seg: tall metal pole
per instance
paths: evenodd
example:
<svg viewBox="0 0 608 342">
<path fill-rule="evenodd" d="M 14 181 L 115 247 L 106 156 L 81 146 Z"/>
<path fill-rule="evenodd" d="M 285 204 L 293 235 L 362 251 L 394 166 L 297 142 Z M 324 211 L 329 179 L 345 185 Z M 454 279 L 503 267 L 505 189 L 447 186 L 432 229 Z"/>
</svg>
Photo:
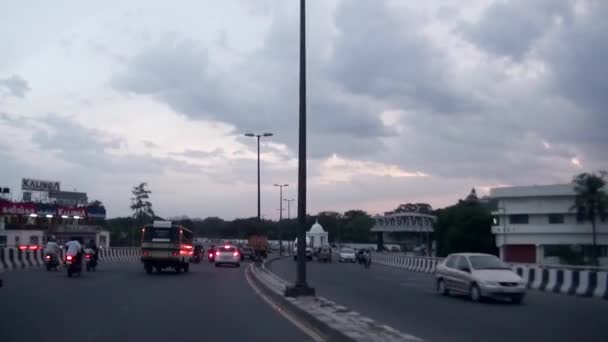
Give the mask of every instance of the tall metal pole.
<svg viewBox="0 0 608 342">
<path fill-rule="evenodd" d="M 299 94 L 299 132 L 298 189 L 298 223 L 297 266 L 297 274 L 295 286 L 286 288 L 285 294 L 288 296 L 309 296 L 315 293 L 314 289 L 308 286 L 306 278 L 306 257 L 305 253 L 306 247 L 306 165 L 307 158 L 306 153 L 306 63 L 305 8 L 305 0 L 300 0 L 300 71 Z"/>
<path fill-rule="evenodd" d="M 290 185 L 288 184 L 275 184 L 273 185 L 280 188 L 280 205 L 279 212 L 280 210 L 279 217 L 279 245 L 279 252 L 281 256 L 282 254 L 283 249 L 282 242 L 282 225 L 281 227 L 282 221 L 282 215 L 283 209 L 282 204 L 283 200 L 282 195 L 282 191 L 283 187 L 286 187 Z"/>
<path fill-rule="evenodd" d="M 260 135 L 257 135 L 257 188 L 257 215 L 258 221 L 261 221 L 261 200 L 260 179 Z"/>
</svg>

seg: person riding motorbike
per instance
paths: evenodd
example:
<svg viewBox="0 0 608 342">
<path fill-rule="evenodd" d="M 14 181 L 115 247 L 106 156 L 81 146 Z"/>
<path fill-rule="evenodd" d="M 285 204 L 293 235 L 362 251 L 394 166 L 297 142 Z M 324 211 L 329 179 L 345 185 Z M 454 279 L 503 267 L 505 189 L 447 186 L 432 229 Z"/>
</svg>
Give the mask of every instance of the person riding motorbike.
<svg viewBox="0 0 608 342">
<path fill-rule="evenodd" d="M 75 238 L 73 238 L 65 244 L 65 252 L 66 256 L 71 256 L 75 258 L 75 263 L 81 263 L 82 259 L 83 250 L 82 246 L 79 241 Z"/>
<path fill-rule="evenodd" d="M 47 244 L 44 251 L 45 258 L 45 262 L 53 262 L 57 264 L 58 264 L 58 259 L 60 248 L 56 241 L 56 239 L 54 235 L 53 235 L 49 237 Z M 49 266 L 47 267 L 51 267 L 53 266 Z"/>
<path fill-rule="evenodd" d="M 92 256 L 95 266 L 98 262 L 98 256 L 99 250 L 94 239 L 90 239 L 86 246 L 87 249 L 91 249 L 94 253 L 93 252 Z"/>
<path fill-rule="evenodd" d="M 371 251 L 368 249 L 364 249 L 362 253 L 362 262 L 365 267 L 365 268 L 369 268 L 371 264 Z"/>
</svg>

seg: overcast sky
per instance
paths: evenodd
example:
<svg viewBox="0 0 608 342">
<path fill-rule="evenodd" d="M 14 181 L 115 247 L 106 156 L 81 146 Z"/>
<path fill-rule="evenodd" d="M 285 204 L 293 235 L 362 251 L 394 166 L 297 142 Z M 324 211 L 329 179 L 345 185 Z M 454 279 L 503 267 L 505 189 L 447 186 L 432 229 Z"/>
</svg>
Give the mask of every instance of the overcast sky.
<svg viewBox="0 0 608 342">
<path fill-rule="evenodd" d="M 149 182 L 155 211 L 162 216 L 187 215 L 194 217 L 218 216 L 229 219 L 256 215 L 256 143 L 242 133 L 271 131 L 276 135 L 262 143 L 262 214 L 271 219 L 278 216 L 279 192 L 272 183 L 289 183 L 285 198 L 297 197 L 298 51 L 298 1 L 271 0 L 177 1 L 22 1 L 4 3 L 0 16 L 0 185 L 18 190 L 22 177 L 61 181 L 63 190 L 87 191 L 89 198 L 104 201 L 111 217 L 129 214 L 130 188 L 141 181 Z M 309 212 L 358 208 L 377 213 L 393 209 L 400 203 L 427 202 L 437 208 L 454 203 L 475 187 L 483 194 L 494 186 L 565 183 L 577 172 L 608 169 L 608 0 L 431 0 L 425 1 L 309 0 L 307 4 L 308 72 Z"/>
</svg>

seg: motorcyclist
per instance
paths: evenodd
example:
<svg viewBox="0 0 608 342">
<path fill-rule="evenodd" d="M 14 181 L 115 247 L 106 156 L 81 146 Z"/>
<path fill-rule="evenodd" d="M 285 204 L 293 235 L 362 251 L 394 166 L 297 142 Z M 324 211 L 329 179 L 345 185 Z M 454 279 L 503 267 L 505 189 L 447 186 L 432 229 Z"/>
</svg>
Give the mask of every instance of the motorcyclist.
<svg viewBox="0 0 608 342">
<path fill-rule="evenodd" d="M 364 249 L 362 252 L 362 257 L 363 263 L 365 267 L 369 267 L 371 264 L 371 251 L 368 249 Z"/>
<path fill-rule="evenodd" d="M 55 260 L 57 260 L 60 249 L 59 245 L 57 244 L 56 239 L 54 235 L 51 235 L 48 240 L 44 251 L 45 257 L 49 256 Z"/>
<path fill-rule="evenodd" d="M 75 238 L 72 238 L 71 240 L 65 243 L 65 250 L 66 256 L 71 256 L 75 258 L 75 263 L 81 263 L 82 259 L 83 250 L 82 246 L 79 241 Z"/>
<path fill-rule="evenodd" d="M 91 249 L 94 253 L 92 256 L 94 263 L 97 264 L 98 260 L 98 256 L 99 250 L 94 239 L 90 239 L 92 240 L 89 240 L 86 246 L 87 249 Z"/>
</svg>

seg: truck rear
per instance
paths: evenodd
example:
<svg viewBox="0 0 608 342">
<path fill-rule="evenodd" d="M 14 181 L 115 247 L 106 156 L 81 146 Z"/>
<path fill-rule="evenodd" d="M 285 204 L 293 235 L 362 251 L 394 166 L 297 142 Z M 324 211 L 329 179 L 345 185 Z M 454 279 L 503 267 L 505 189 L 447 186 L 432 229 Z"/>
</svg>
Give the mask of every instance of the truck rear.
<svg viewBox="0 0 608 342">
<path fill-rule="evenodd" d="M 256 256 L 257 257 L 259 257 L 266 258 L 268 253 L 268 241 L 266 236 L 260 235 L 251 235 L 248 240 L 249 244 L 253 249 Z"/>
</svg>

